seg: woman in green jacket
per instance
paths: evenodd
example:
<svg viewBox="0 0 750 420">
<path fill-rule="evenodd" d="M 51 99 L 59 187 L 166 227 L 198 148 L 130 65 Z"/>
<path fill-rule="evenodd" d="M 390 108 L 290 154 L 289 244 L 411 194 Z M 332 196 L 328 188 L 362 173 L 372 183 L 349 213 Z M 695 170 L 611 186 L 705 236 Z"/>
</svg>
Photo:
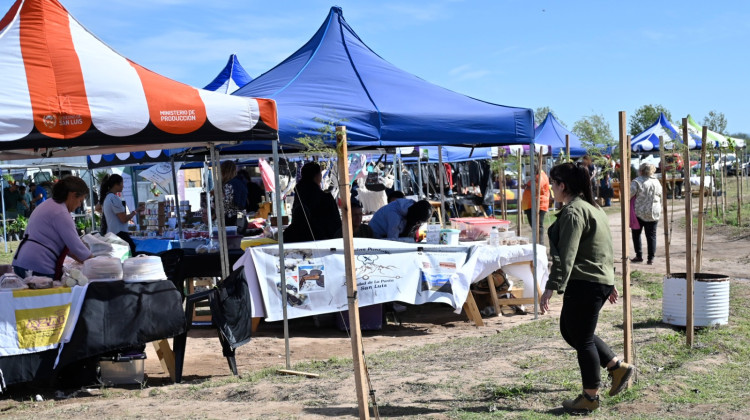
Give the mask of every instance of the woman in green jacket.
<svg viewBox="0 0 750 420">
<path fill-rule="evenodd" d="M 600 367 L 606 367 L 612 377 L 612 386 L 608 395 L 613 396 L 625 389 L 634 370 L 633 366 L 619 360 L 608 346 L 595 334 L 599 313 L 607 299 L 613 304 L 617 302 L 618 293 L 614 283 L 614 271 L 613 244 L 607 215 L 594 203 L 589 172 L 585 166 L 567 163 L 554 166 L 550 172 L 550 184 L 556 199 L 561 199 L 563 206 L 557 215 L 557 219 L 548 229 L 549 244 L 552 261 L 551 273 L 540 302 L 542 311 L 549 311 L 549 303 L 554 291 L 564 295 L 560 319 L 560 331 L 566 342 L 577 351 L 583 386 L 583 392 L 576 399 L 563 401 L 563 408 L 573 412 L 589 412 L 599 408 L 599 388 L 601 384 Z"/>
</svg>

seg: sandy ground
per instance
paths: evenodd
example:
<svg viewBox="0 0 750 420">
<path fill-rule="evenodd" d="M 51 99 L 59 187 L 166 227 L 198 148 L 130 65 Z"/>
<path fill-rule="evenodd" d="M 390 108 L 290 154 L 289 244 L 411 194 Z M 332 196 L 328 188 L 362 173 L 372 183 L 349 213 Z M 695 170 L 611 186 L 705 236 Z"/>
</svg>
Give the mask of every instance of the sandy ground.
<svg viewBox="0 0 750 420">
<path fill-rule="evenodd" d="M 188 339 L 183 384 L 172 384 L 163 370 L 152 347 L 148 345 L 145 371 L 148 378 L 145 389 L 121 391 L 117 388 L 95 389 L 71 399 L 57 401 L 53 404 L 42 403 L 20 410 L 12 399 L 0 400 L 0 416 L 5 410 L 10 418 L 67 418 L 72 416 L 115 418 L 159 417 L 180 418 L 351 418 L 356 415 L 356 396 L 351 375 L 327 380 L 317 379 L 300 379 L 300 385 L 292 391 L 273 380 L 252 384 L 231 381 L 231 376 L 214 331 L 209 329 L 191 329 Z M 533 315 L 496 316 L 485 318 L 485 327 L 476 327 L 463 315 L 455 315 L 450 307 L 438 305 L 410 306 L 401 316 L 401 326 L 390 322 L 382 330 L 364 332 L 364 347 L 366 354 L 426 345 L 460 337 L 481 336 L 498 333 L 520 323 L 534 322 Z M 290 344 L 292 364 L 304 361 L 324 361 L 334 357 L 352 358 L 350 340 L 345 332 L 334 327 L 316 328 L 311 318 L 290 321 Z M 382 400 L 391 404 L 389 417 L 407 417 L 444 418 L 445 406 L 421 403 L 408 397 L 416 383 L 441 380 L 418 370 L 410 375 L 373 372 Z M 750 243 L 747 238 L 729 239 L 719 231 L 706 235 L 702 272 L 724 274 L 736 279 L 750 277 Z M 281 323 L 262 323 L 257 334 L 250 343 L 237 350 L 236 360 L 240 375 L 246 376 L 265 368 L 283 368 L 285 364 L 285 348 Z M 670 246 L 672 272 L 685 272 L 685 229 L 675 226 Z M 665 274 L 663 225 L 660 221 L 657 256 L 654 265 L 631 264 L 631 268 L 650 273 Z M 481 356 L 472 360 L 472 371 L 503 369 L 503 359 Z M 611 214 L 610 218 L 616 256 L 620 256 L 622 247 L 620 214 Z M 562 299 L 553 298 L 551 313 L 540 318 L 558 316 Z M 226 380 L 229 385 L 203 388 L 201 384 L 207 380 L 217 381 Z M 680 200 L 675 208 L 676 220 L 684 206 Z M 290 393 L 298 392 L 301 386 L 305 398 Z M 621 263 L 616 263 L 618 274 L 622 269 Z M 566 346 L 560 339 L 554 346 Z M 450 373 L 441 373 L 443 381 Z M 433 398 L 440 400 L 440 392 Z"/>
</svg>

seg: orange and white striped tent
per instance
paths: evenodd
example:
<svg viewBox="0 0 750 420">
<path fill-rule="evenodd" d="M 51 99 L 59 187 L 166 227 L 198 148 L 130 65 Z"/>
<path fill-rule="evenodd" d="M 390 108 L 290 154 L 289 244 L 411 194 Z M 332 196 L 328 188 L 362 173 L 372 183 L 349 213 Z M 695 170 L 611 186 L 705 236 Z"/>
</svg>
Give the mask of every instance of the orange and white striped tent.
<svg viewBox="0 0 750 420">
<path fill-rule="evenodd" d="M 168 144 L 174 146 L 201 143 L 276 139 L 278 126 L 275 101 L 271 100 L 227 95 L 195 88 L 161 76 L 127 59 L 102 42 L 74 19 L 57 0 L 17 0 L 0 22 L 0 160 L 29 157 L 52 153 L 56 156 L 76 155 L 145 149 Z"/>
</svg>

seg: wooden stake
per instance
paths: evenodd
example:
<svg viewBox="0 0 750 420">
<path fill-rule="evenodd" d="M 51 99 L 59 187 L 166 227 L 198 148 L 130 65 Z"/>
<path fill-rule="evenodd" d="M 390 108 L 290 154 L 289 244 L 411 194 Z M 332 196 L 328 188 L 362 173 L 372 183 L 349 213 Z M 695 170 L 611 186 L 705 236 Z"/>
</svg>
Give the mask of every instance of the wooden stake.
<svg viewBox="0 0 750 420">
<path fill-rule="evenodd" d="M 686 225 L 685 229 L 686 237 L 686 292 L 687 296 L 686 313 L 686 343 L 688 347 L 692 347 L 693 343 L 694 328 L 693 307 L 693 275 L 692 250 L 692 210 L 691 206 L 690 175 L 688 140 L 687 118 L 683 118 L 683 131 L 684 159 L 683 169 L 684 173 L 685 203 L 685 221 Z"/>
<path fill-rule="evenodd" d="M 741 195 L 741 191 L 740 187 L 741 181 L 739 174 L 742 169 L 741 162 L 738 157 L 735 162 L 738 162 L 738 167 L 735 173 L 737 184 L 736 189 L 737 187 L 737 226 L 741 228 L 741 214 L 742 204 Z"/>
<path fill-rule="evenodd" d="M 670 258 L 669 247 L 670 243 L 669 236 L 669 221 L 667 199 L 662 199 L 664 235 L 665 240 L 664 244 L 666 265 L 666 274 L 668 278 L 671 274 L 670 267 Z M 666 166 L 664 151 L 664 146 L 663 137 L 659 135 L 660 148 L 659 148 L 661 172 L 662 184 L 663 193 L 667 191 Z"/>
<path fill-rule="evenodd" d="M 566 149 L 566 162 L 570 162 L 571 161 L 570 150 L 570 135 L 568 134 L 565 135 Z"/>
<path fill-rule="evenodd" d="M 289 375 L 303 376 L 311 378 L 315 378 L 319 377 L 319 374 L 304 372 L 297 371 L 284 369 L 277 369 L 277 372 L 284 374 Z"/>
<path fill-rule="evenodd" d="M 534 227 L 534 232 L 537 232 L 537 244 L 541 239 L 539 236 L 541 235 L 539 231 L 540 223 L 540 208 L 539 204 L 541 203 L 541 175 L 542 167 L 543 155 L 540 148 L 540 152 L 538 156 L 538 165 L 536 169 L 539 171 L 539 178 L 536 184 L 536 192 L 535 199 L 540 203 L 536 205 L 536 215 Z"/>
<path fill-rule="evenodd" d="M 702 260 L 702 252 L 704 229 L 704 194 L 705 190 L 704 187 L 705 165 L 706 152 L 707 134 L 707 127 L 703 125 L 700 166 L 701 164 L 700 173 L 699 196 L 698 219 L 698 225 L 695 262 L 695 272 L 697 273 L 701 272 Z"/>
<path fill-rule="evenodd" d="M 336 127 L 339 180 L 339 195 L 341 203 L 342 221 L 342 228 L 344 248 L 346 283 L 348 300 L 349 322 L 350 328 L 356 392 L 360 419 L 369 419 L 368 398 L 369 388 L 366 380 L 367 376 L 363 355 L 357 293 L 356 272 L 353 244 L 353 237 L 350 206 L 350 187 L 348 169 L 348 160 L 346 126 Z"/>
<path fill-rule="evenodd" d="M 622 300 L 623 304 L 624 360 L 628 363 L 633 363 L 632 342 L 632 316 L 630 282 L 630 259 L 628 259 L 630 231 L 629 233 L 630 208 L 629 204 L 630 190 L 630 145 L 627 139 L 627 129 L 626 114 L 623 110 L 618 113 L 619 119 L 619 132 L 621 168 L 620 193 L 621 210 L 622 250 Z"/>
<path fill-rule="evenodd" d="M 726 204 L 726 190 L 727 192 L 725 169 L 725 163 L 722 158 L 723 156 L 722 150 L 723 149 L 719 148 L 719 156 L 718 160 L 720 167 L 720 173 L 721 193 L 721 197 L 718 199 L 721 203 L 721 213 L 722 223 L 726 224 L 725 214 Z"/>
<path fill-rule="evenodd" d="M 522 192 L 522 149 L 517 150 L 518 168 L 518 176 L 517 199 L 517 236 L 521 236 L 522 232 L 522 212 L 521 208 Z"/>
</svg>

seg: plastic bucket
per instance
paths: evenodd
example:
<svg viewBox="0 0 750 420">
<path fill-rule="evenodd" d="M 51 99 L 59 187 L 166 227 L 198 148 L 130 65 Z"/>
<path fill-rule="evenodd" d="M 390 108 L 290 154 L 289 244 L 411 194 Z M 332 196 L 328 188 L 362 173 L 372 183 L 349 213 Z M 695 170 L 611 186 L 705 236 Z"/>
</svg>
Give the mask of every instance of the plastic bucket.
<svg viewBox="0 0 750 420">
<path fill-rule="evenodd" d="M 700 273 L 695 273 L 693 291 L 693 325 L 702 327 L 728 324 L 729 315 L 730 277 L 723 275 Z M 686 310 L 687 300 L 686 273 L 673 273 L 664 278 L 662 307 L 663 317 L 663 322 L 671 325 L 686 326 Z"/>
<path fill-rule="evenodd" d="M 459 238 L 460 230 L 456 229 L 440 229 L 440 244 L 451 245 L 459 245 Z"/>
</svg>

